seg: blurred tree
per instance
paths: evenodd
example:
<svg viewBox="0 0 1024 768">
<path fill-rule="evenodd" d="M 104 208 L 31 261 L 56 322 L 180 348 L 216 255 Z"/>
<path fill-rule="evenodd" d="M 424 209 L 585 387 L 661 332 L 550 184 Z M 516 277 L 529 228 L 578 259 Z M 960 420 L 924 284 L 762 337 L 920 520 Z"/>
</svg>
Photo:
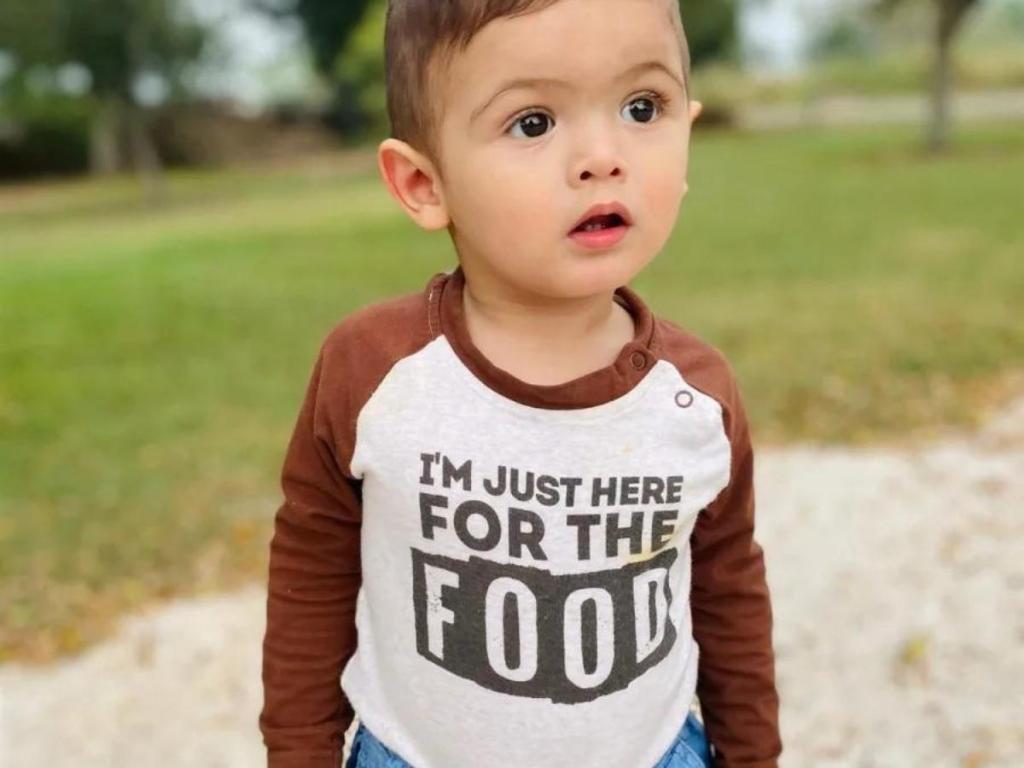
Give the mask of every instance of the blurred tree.
<svg viewBox="0 0 1024 768">
<path fill-rule="evenodd" d="M 255 8 L 274 16 L 295 16 L 302 22 L 306 36 L 312 50 L 316 67 L 321 72 L 329 74 L 339 53 L 343 49 L 373 0 L 294 0 L 250 0 Z"/>
<path fill-rule="evenodd" d="M 90 144 L 91 167 L 96 172 L 109 172 L 132 166 L 153 190 L 160 166 L 140 101 L 140 85 L 147 80 L 154 86 L 169 91 L 177 89 L 183 67 L 200 56 L 204 38 L 201 27 L 185 15 L 183 7 L 175 0 L 5 0 L 0 19 L 0 49 L 10 53 L 18 70 L 59 70 L 73 64 L 87 72 L 87 92 L 95 102 Z"/>
<path fill-rule="evenodd" d="M 691 62 L 694 67 L 710 61 L 733 57 L 737 54 L 738 34 L 738 25 L 737 0 L 680 0 L 681 13 L 691 54 Z"/>
<path fill-rule="evenodd" d="M 952 88 L 952 50 L 955 37 L 960 30 L 968 12 L 980 4 L 979 0 L 926 0 L 932 3 L 935 13 L 935 25 L 933 29 L 933 59 L 930 88 L 930 112 L 926 132 L 926 146 L 930 152 L 941 152 L 947 147 L 950 126 L 949 105 Z M 873 10 L 880 16 L 888 16 L 897 8 L 909 2 L 921 2 L 925 0 L 876 0 Z"/>
<path fill-rule="evenodd" d="M 339 55 L 346 47 L 374 0 L 255 0 L 248 0 L 253 8 L 276 18 L 298 18 L 313 55 L 313 62 L 317 71 L 327 79 L 333 91 L 326 115 L 328 123 L 346 137 L 359 138 L 372 121 L 372 117 L 358 108 L 362 98 L 352 81 L 337 76 L 336 67 Z"/>
<path fill-rule="evenodd" d="M 858 14 L 844 14 L 836 13 L 826 22 L 812 31 L 808 48 L 811 62 L 819 62 L 838 57 L 855 57 L 864 59 L 877 48 L 876 29 Z"/>
<path fill-rule="evenodd" d="M 357 141 L 384 134 L 388 131 L 383 45 L 386 18 L 387 0 L 369 0 L 364 17 L 352 32 L 346 45 L 336 58 L 329 73 L 332 80 L 338 84 L 339 101 L 333 108 L 330 116 L 332 125 Z"/>
</svg>

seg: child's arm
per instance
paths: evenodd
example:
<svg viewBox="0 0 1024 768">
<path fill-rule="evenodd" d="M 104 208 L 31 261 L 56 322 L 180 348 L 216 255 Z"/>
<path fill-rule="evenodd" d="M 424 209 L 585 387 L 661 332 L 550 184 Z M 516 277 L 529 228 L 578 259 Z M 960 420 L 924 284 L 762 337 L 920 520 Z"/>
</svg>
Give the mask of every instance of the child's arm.
<svg viewBox="0 0 1024 768">
<path fill-rule="evenodd" d="M 732 448 L 731 482 L 699 517 L 691 539 L 693 575 L 691 601 L 694 637 L 700 648 L 697 693 L 709 741 L 714 745 L 715 768 L 775 768 L 782 749 L 778 723 L 779 701 L 775 683 L 772 637 L 773 618 L 762 550 L 754 538 L 753 454 L 746 415 L 731 369 L 729 395 L 723 405 L 723 417 Z"/>
<path fill-rule="evenodd" d="M 340 687 L 339 676 L 356 646 L 355 604 L 360 582 L 359 542 L 361 518 L 360 485 L 347 474 L 349 448 L 331 437 L 332 429 L 324 408 L 329 399 L 321 379 L 324 352 L 321 347 L 285 458 L 281 478 L 285 500 L 277 511 L 270 549 L 266 632 L 263 643 L 264 705 L 258 721 L 268 753 L 268 768 L 337 768 L 340 764 L 344 734 L 354 715 Z"/>
</svg>

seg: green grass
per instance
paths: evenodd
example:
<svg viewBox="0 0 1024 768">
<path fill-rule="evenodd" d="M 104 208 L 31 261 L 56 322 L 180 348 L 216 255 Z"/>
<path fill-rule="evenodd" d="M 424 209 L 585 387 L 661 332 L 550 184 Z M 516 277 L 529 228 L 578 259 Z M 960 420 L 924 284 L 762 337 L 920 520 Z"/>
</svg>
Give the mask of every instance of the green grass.
<svg viewBox="0 0 1024 768">
<path fill-rule="evenodd" d="M 149 600 L 263 578 L 280 463 L 317 346 L 331 326 L 357 306 L 422 286 L 429 275 L 454 263 L 446 233 L 423 233 L 403 217 L 366 161 L 361 170 L 334 173 L 331 168 L 171 175 L 163 205 L 145 206 L 131 181 L 66 183 L 0 190 L 0 592 L 4 597 L 0 656 L 42 660 L 80 647 L 107 632 L 112 618 Z M 723 349 L 735 365 L 760 444 L 801 438 L 840 441 L 880 440 L 973 422 L 1024 368 L 1024 226 L 1017 201 L 1024 170 L 1024 136 L 1017 126 L 961 128 L 952 155 L 930 160 L 916 153 L 918 130 L 893 128 L 752 135 L 698 133 L 694 140 L 689 193 L 669 246 L 633 284 L 657 312 L 684 325 Z"/>
<path fill-rule="evenodd" d="M 830 132 L 797 132 L 743 139 L 719 134 L 696 147 L 691 188 L 670 248 L 636 283 L 659 311 L 697 329 L 723 349 L 735 363 L 759 434 L 767 440 L 814 439 L 850 442 L 898 437 L 908 429 L 926 433 L 935 426 L 973 424 L 990 396 L 1024 369 L 1024 224 L 1018 203 L 1017 180 L 1024 169 L 1024 134 L 1016 127 L 961 129 L 954 152 L 939 160 L 918 152 L 918 128 Z"/>
</svg>

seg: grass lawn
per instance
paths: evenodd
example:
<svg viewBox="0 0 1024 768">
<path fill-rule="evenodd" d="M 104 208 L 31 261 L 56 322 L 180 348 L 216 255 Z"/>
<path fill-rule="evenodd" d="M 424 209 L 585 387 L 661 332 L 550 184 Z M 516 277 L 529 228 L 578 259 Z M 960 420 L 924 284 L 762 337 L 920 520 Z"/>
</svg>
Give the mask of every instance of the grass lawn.
<svg viewBox="0 0 1024 768">
<path fill-rule="evenodd" d="M 163 206 L 144 206 L 131 181 L 62 183 L 0 190 L 0 592 L 3 596 L 0 657 L 42 660 L 83 647 L 109 630 L 112 618 L 157 597 L 217 589 L 263 577 L 280 464 L 317 346 L 331 326 L 356 307 L 396 293 L 421 289 L 430 275 L 455 263 L 446 233 L 423 233 L 406 220 L 378 181 L 372 160 L 341 173 L 328 163 L 312 169 L 173 174 Z M 971 422 L 1021 383 L 1024 360 L 1024 233 L 1019 184 L 1024 175 L 1024 131 L 1011 126 L 959 128 L 955 153 L 936 161 L 916 153 L 917 127 L 755 135 L 698 134 L 694 141 L 689 193 L 670 245 L 633 284 L 657 312 L 684 325 L 723 349 L 735 365 L 760 445 L 796 439 L 851 441 L 895 439 Z"/>
</svg>

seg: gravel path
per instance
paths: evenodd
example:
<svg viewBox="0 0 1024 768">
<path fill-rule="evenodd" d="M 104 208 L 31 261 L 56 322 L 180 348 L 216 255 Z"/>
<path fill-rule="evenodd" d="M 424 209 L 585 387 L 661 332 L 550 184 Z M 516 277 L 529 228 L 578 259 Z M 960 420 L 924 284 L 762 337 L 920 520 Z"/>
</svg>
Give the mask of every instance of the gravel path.
<svg viewBox="0 0 1024 768">
<path fill-rule="evenodd" d="M 757 467 L 759 510 L 758 537 L 764 546 L 776 620 L 776 646 L 786 766 L 881 768 L 1021 768 L 1024 760 L 1024 399 L 976 434 L 914 448 L 857 450 L 803 446 L 758 453 Z M 231 768 L 266 764 L 256 724 L 261 699 L 260 649 L 264 620 L 264 592 L 259 584 L 239 593 L 170 603 L 126 620 L 117 639 L 42 671 L 13 665 L 0 666 L 0 764 L 3 768 L 159 766 L 166 768 Z"/>
<path fill-rule="evenodd" d="M 755 130 L 852 125 L 916 123 L 924 125 L 929 113 L 929 100 L 925 93 L 912 93 L 871 96 L 826 96 L 810 99 L 804 102 L 793 101 L 776 104 L 751 104 L 738 107 L 737 122 L 740 127 Z M 950 101 L 950 113 L 953 124 L 976 120 L 1018 122 L 1024 121 L 1024 89 L 1010 88 L 976 91 L 953 91 Z"/>
</svg>

